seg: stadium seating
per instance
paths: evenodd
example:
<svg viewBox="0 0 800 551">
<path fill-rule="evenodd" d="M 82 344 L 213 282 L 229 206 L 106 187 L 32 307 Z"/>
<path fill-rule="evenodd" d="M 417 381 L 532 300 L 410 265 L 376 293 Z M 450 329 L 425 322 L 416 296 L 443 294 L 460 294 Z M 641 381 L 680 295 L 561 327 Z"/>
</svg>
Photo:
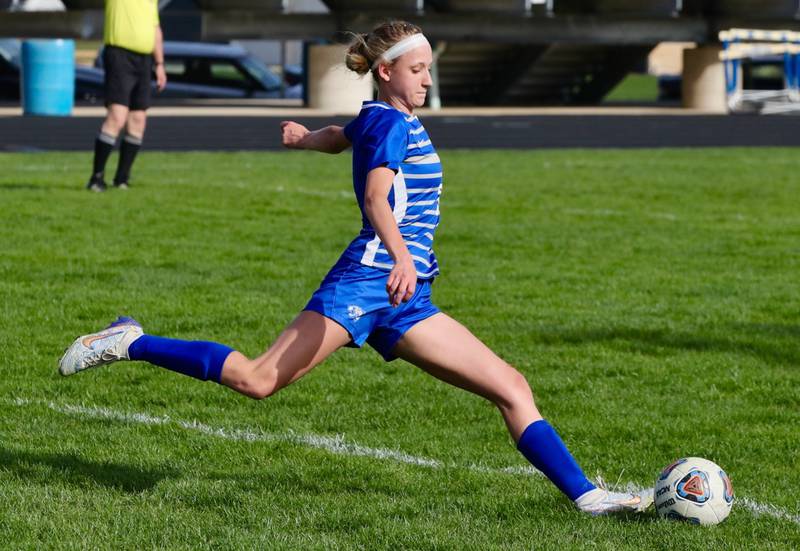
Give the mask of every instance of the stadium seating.
<svg viewBox="0 0 800 551">
<path fill-rule="evenodd" d="M 160 2 L 165 22 L 187 13 L 198 33 L 195 39 L 226 40 L 245 37 L 312 40 L 331 40 L 338 30 L 366 31 L 376 22 L 389 17 L 402 17 L 421 24 L 430 38 L 439 44 L 443 53 L 439 59 L 440 94 L 447 105 L 472 104 L 495 105 L 580 104 L 597 102 L 630 71 L 643 67 L 649 51 L 661 41 L 714 42 L 721 27 L 750 26 L 756 20 L 759 27 L 800 29 L 797 0 L 532 0 L 294 0 L 173 0 Z M 0 34 L 36 35 L 100 37 L 103 0 L 64 0 L 68 14 L 54 16 L 0 12 Z"/>
</svg>

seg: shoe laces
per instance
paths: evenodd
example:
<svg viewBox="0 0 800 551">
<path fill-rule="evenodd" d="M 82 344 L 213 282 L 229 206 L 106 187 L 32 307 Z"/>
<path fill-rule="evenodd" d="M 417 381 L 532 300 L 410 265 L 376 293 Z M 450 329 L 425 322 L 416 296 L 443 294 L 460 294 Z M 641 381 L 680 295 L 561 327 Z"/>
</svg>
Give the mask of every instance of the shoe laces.
<svg viewBox="0 0 800 551">
<path fill-rule="evenodd" d="M 619 488 L 625 470 L 622 469 L 616 481 L 613 485 L 609 485 L 605 478 L 601 474 L 597 474 L 595 478 L 595 482 L 597 487 L 605 491 L 610 492 L 615 491 L 616 488 Z"/>
</svg>

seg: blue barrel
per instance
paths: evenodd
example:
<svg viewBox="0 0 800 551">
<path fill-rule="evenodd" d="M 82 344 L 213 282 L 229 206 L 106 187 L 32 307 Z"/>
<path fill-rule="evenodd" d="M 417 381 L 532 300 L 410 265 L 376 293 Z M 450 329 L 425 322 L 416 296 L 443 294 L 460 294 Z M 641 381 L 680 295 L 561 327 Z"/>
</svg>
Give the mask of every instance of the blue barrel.
<svg viewBox="0 0 800 551">
<path fill-rule="evenodd" d="M 75 74 L 75 46 L 73 40 L 56 39 L 52 40 L 29 40 L 23 42 L 21 54 L 22 77 L 21 82 L 21 94 L 24 115 L 33 115 L 70 116 L 74 102 Z"/>
</svg>

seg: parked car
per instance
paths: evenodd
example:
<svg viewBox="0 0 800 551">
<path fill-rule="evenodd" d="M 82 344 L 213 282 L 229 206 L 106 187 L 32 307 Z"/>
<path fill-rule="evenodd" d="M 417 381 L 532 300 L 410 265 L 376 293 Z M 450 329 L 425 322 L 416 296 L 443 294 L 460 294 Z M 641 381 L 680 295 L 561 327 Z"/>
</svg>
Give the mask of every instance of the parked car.
<svg viewBox="0 0 800 551">
<path fill-rule="evenodd" d="M 295 67 L 289 67 L 286 72 L 286 84 L 282 87 L 281 79 L 257 58 L 239 46 L 186 42 L 165 41 L 164 46 L 165 64 L 168 80 L 167 88 L 154 97 L 159 98 L 302 98 L 302 73 Z M 15 39 L 0 39 L 0 99 L 19 100 L 20 58 L 20 41 Z M 75 97 L 79 100 L 102 102 L 104 74 L 101 49 L 93 67 L 76 65 Z M 152 85 L 155 91 L 155 80 Z"/>
<path fill-rule="evenodd" d="M 20 79 L 21 71 L 21 41 L 17 39 L 0 39 L 0 100 L 6 100 L 19 101 L 21 97 Z M 102 69 L 76 65 L 75 90 L 75 98 L 79 100 L 95 100 L 103 97 L 104 83 L 104 73 Z"/>
<path fill-rule="evenodd" d="M 282 90 L 281 79 L 257 58 L 240 46 L 190 42 L 164 41 L 165 70 L 168 78 L 167 88 L 160 93 L 160 97 L 169 98 L 268 98 L 291 97 L 297 98 L 302 96 L 302 87 L 297 85 L 287 86 Z M 96 59 L 95 66 L 102 70 L 102 51 Z"/>
</svg>

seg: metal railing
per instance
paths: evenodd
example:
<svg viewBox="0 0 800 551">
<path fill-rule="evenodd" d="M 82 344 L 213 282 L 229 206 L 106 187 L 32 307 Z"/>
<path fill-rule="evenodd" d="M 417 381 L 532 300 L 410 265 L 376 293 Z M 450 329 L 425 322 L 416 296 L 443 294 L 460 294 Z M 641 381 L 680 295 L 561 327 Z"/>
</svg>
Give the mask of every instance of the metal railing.
<svg viewBox="0 0 800 551">
<path fill-rule="evenodd" d="M 782 31 L 747 29 L 732 29 L 718 33 L 723 48 L 719 56 L 724 65 L 726 85 L 726 94 L 728 106 L 732 112 L 743 111 L 757 111 L 764 114 L 783 113 L 800 111 L 800 33 L 791 31 Z M 781 55 L 784 85 L 784 89 L 767 90 L 745 89 L 743 79 L 743 65 L 746 60 L 757 60 Z"/>
</svg>

